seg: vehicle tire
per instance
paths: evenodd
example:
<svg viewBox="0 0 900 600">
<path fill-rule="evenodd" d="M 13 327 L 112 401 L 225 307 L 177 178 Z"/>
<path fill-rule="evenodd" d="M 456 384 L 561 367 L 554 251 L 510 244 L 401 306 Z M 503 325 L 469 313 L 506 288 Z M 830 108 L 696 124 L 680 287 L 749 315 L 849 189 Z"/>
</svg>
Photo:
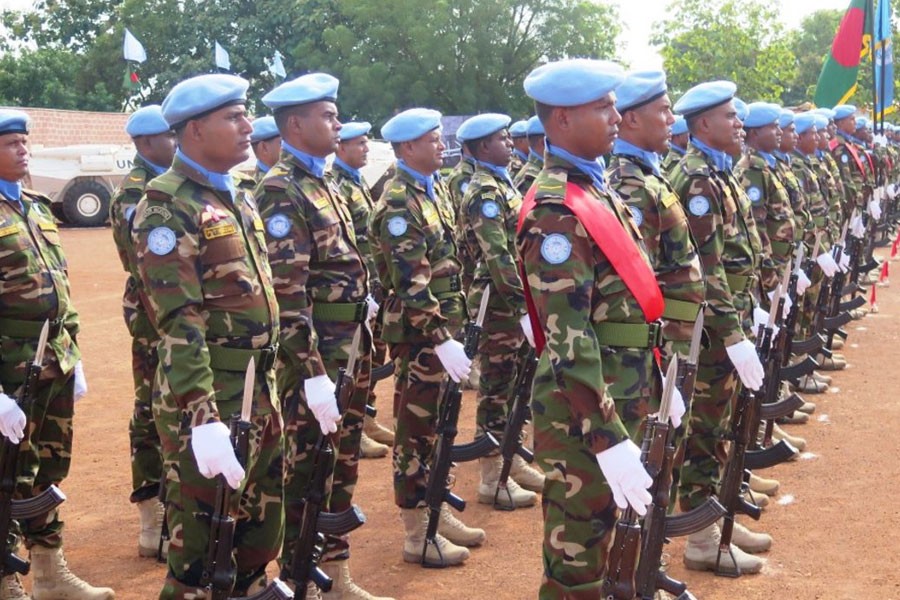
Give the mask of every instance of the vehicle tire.
<svg viewBox="0 0 900 600">
<path fill-rule="evenodd" d="M 63 199 L 63 211 L 68 223 L 78 226 L 102 226 L 109 218 L 110 192 L 101 183 L 90 180 L 85 180 L 77 182 L 69 188 Z"/>
</svg>

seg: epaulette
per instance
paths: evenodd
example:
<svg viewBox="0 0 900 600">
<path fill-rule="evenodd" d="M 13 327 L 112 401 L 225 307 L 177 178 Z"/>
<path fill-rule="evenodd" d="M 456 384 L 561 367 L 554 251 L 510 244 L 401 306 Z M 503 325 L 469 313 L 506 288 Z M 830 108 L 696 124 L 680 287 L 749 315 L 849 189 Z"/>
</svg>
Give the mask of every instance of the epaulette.
<svg viewBox="0 0 900 600">
<path fill-rule="evenodd" d="M 34 190 L 23 188 L 20 192 L 25 196 L 26 196 L 33 202 L 39 202 L 46 205 L 48 207 L 50 207 L 52 203 L 50 197 L 39 192 Z"/>
<path fill-rule="evenodd" d="M 543 170 L 534 182 L 535 194 L 534 198 L 536 203 L 562 203 L 565 199 L 566 189 L 568 182 L 568 173 L 565 169 L 557 168 L 558 169 Z"/>
<path fill-rule="evenodd" d="M 407 205 L 408 191 L 407 185 L 398 178 L 395 177 L 386 183 L 382 196 L 386 203 L 394 208 L 402 208 Z"/>
<path fill-rule="evenodd" d="M 634 161 L 629 159 L 620 159 L 615 162 L 615 167 L 610 168 L 607 172 L 610 181 L 623 181 L 631 179 L 642 182 L 647 178 L 641 165 Z"/>
<path fill-rule="evenodd" d="M 709 164 L 705 161 L 693 160 L 682 160 L 680 163 L 680 167 L 685 175 L 689 177 L 708 177 L 712 175 Z"/>
<path fill-rule="evenodd" d="M 146 168 L 139 166 L 135 166 L 125 177 L 120 185 L 120 190 L 134 191 L 139 194 L 143 194 L 148 181 L 152 178 Z"/>
<path fill-rule="evenodd" d="M 179 188 L 187 181 L 187 177 L 177 171 L 170 169 L 160 176 L 153 179 L 148 183 L 145 192 L 147 197 L 154 200 L 165 201 L 170 201 L 176 194 Z"/>
<path fill-rule="evenodd" d="M 252 176 L 240 171 L 235 170 L 231 172 L 235 186 L 241 188 L 251 191 L 256 187 L 256 181 Z"/>
<path fill-rule="evenodd" d="M 261 181 L 260 184 L 265 190 L 285 191 L 290 185 L 291 171 L 280 162 L 273 166 Z"/>
</svg>

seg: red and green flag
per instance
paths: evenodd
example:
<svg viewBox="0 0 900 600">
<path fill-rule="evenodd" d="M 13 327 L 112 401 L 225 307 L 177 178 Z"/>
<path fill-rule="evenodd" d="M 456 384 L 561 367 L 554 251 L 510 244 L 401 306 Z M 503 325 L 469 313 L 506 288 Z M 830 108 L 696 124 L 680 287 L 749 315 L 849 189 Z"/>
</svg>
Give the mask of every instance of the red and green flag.
<svg viewBox="0 0 900 600">
<path fill-rule="evenodd" d="M 126 27 L 124 36 L 123 49 L 123 57 L 126 62 L 126 71 L 123 80 L 123 87 L 128 91 L 133 92 L 141 89 L 141 83 L 138 71 L 138 65 L 146 60 L 146 54 L 142 45 Z"/>
<path fill-rule="evenodd" d="M 826 58 L 817 84 L 814 101 L 817 106 L 829 108 L 847 102 L 856 91 L 860 63 L 871 56 L 873 13 L 872 0 L 852 0 L 840 23 L 829 54 Z"/>
</svg>

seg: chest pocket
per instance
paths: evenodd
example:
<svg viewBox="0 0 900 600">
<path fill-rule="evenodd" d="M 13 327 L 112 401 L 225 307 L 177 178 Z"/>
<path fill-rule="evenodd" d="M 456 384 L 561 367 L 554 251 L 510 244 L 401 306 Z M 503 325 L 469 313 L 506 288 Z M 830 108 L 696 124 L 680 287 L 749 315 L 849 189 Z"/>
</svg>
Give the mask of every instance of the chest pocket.
<svg viewBox="0 0 900 600">
<path fill-rule="evenodd" d="M 22 224 L 16 222 L 0 224 L 0 280 L 10 280 L 39 271 L 38 258 L 27 232 Z"/>
<path fill-rule="evenodd" d="M 311 199 L 308 206 L 308 216 L 314 248 L 312 254 L 321 262 L 329 262 L 348 254 L 353 250 L 347 235 L 351 235 L 352 227 L 345 229 L 345 224 L 335 207 L 325 195 Z"/>
<path fill-rule="evenodd" d="M 738 207 L 729 187 L 722 182 L 719 187 L 723 198 L 723 213 L 724 225 L 727 227 L 735 227 L 735 217 Z"/>
</svg>

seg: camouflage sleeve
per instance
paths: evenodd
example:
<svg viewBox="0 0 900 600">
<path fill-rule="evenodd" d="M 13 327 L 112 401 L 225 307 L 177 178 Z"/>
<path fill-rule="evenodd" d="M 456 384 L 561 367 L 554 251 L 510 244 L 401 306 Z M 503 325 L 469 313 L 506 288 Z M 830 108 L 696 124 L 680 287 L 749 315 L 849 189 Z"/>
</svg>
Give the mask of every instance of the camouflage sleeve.
<svg viewBox="0 0 900 600">
<path fill-rule="evenodd" d="M 159 364 L 165 375 L 164 390 L 188 416 L 190 426 L 194 427 L 219 420 L 213 385 L 214 381 L 206 339 L 206 324 L 202 311 L 203 302 L 202 271 L 198 225 L 193 214 L 167 200 L 158 200 L 145 196 L 136 209 L 132 234 L 137 260 L 137 267 L 155 318 L 155 326 L 161 337 L 158 347 Z M 165 244 L 160 248 L 159 240 L 175 245 L 166 252 Z M 149 243 L 152 236 L 156 242 L 152 251 Z"/>
<path fill-rule="evenodd" d="M 517 270 L 514 257 L 510 252 L 510 242 L 504 218 L 504 209 L 500 206 L 507 201 L 498 197 L 498 190 L 481 188 L 473 198 L 464 205 L 469 223 L 491 277 L 491 296 L 503 299 L 513 312 L 523 316 L 526 312 L 523 288 Z"/>
<path fill-rule="evenodd" d="M 724 249 L 724 239 L 721 233 L 724 221 L 723 209 L 719 202 L 720 192 L 714 188 L 707 177 L 690 177 L 679 196 L 686 210 L 690 227 L 696 241 L 707 282 L 705 318 L 705 328 L 718 339 L 722 340 L 725 346 L 733 345 L 744 339 L 740 314 L 735 307 L 722 262 L 722 256 Z"/>
<path fill-rule="evenodd" d="M 624 177 L 615 188 L 616 192 L 628 206 L 631 215 L 640 230 L 647 253 L 652 260 L 655 268 L 659 267 L 660 247 L 660 232 L 662 228 L 662 223 L 658 205 L 658 201 L 645 185 L 641 184 L 632 178 Z"/>
<path fill-rule="evenodd" d="M 777 285 L 778 277 L 772 257 L 774 256 L 768 229 L 768 221 L 769 203 L 774 200 L 768 196 L 771 191 L 763 171 L 756 168 L 747 168 L 742 171 L 739 178 L 740 183 L 751 203 L 751 210 L 757 233 L 760 241 L 762 258 L 760 266 L 761 284 L 766 292 L 771 291 Z"/>
<path fill-rule="evenodd" d="M 310 226 L 298 207 L 302 202 L 292 200 L 289 196 L 290 190 L 261 185 L 257 190 L 257 202 L 261 217 L 265 224 L 268 256 L 273 278 L 273 286 L 279 305 L 281 347 L 295 369 L 306 377 L 310 377 L 327 374 L 318 348 L 318 338 L 314 326 L 312 314 L 312 303 L 307 291 L 310 259 L 313 248 Z"/>
<path fill-rule="evenodd" d="M 112 233 L 119 257 L 125 271 L 130 273 L 130 261 L 128 257 L 127 249 L 131 244 L 131 238 L 128 208 L 136 206 L 140 199 L 141 195 L 140 191 L 127 188 L 119 188 L 110 204 L 110 221 Z"/>
<path fill-rule="evenodd" d="M 847 211 L 848 215 L 852 210 L 852 206 L 860 206 L 860 199 L 862 195 L 862 178 L 854 164 L 854 158 L 844 145 L 838 146 L 834 156 L 838 164 L 844 188 L 847 205 L 850 207 Z"/>
<path fill-rule="evenodd" d="M 595 455 L 628 438 L 628 434 L 615 408 L 615 403 L 607 388 L 602 367 L 602 352 L 592 324 L 593 295 L 595 291 L 594 265 L 599 262 L 595 245 L 575 216 L 563 206 L 557 204 L 537 206 L 524 222 L 521 246 L 521 257 L 539 321 L 543 326 L 546 342 L 545 350 L 560 393 L 571 410 L 571 427 L 580 430 L 588 447 Z M 554 240 L 557 248 L 571 248 L 569 255 L 559 263 L 559 250 L 550 256 L 552 263 L 545 257 L 548 240 Z"/>
</svg>

